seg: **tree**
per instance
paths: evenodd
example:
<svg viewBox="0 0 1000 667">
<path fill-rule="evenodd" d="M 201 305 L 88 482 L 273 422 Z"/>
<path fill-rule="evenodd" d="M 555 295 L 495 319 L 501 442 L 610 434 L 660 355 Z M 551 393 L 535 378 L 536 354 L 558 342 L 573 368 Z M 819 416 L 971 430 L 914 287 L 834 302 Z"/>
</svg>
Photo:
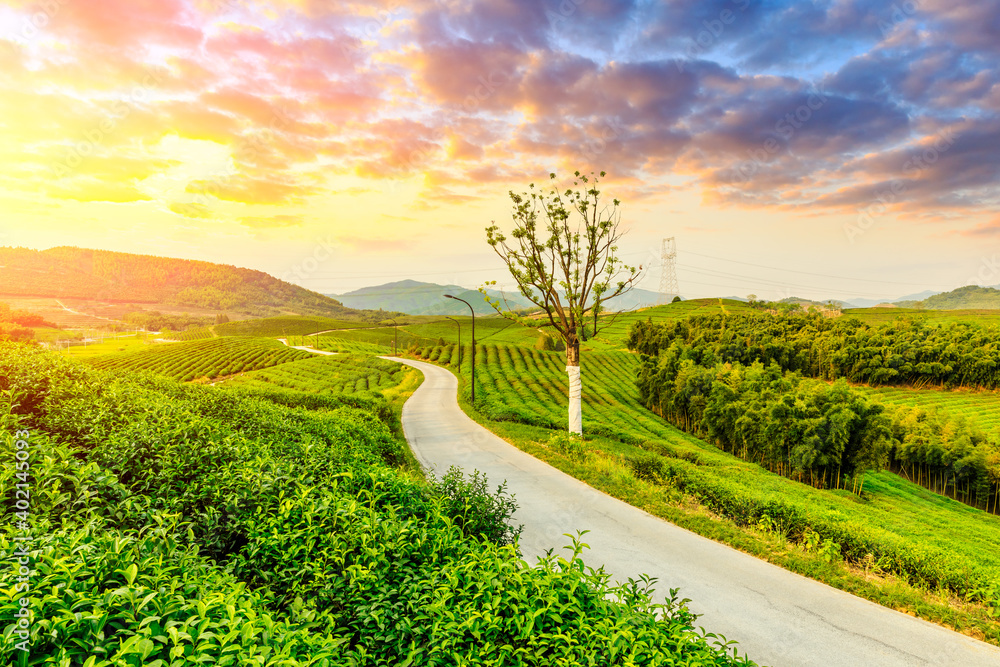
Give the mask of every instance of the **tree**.
<svg viewBox="0 0 1000 667">
<path fill-rule="evenodd" d="M 569 432 L 582 434 L 582 419 L 580 365 L 580 346 L 586 314 L 599 315 L 603 303 L 629 291 L 641 274 L 642 267 L 636 268 L 623 264 L 617 256 L 617 243 L 624 233 L 621 229 L 620 201 L 614 198 L 611 205 L 603 205 L 598 185 L 605 172 L 588 176 L 576 171 L 572 189 L 543 191 L 530 184 L 529 192 L 518 194 L 511 192 L 514 228 L 509 239 L 495 223 L 486 229 L 487 242 L 504 262 L 517 284 L 522 296 L 543 310 L 554 329 L 565 343 L 567 372 L 569 380 Z M 505 317 L 523 323 L 528 323 L 525 317 L 514 312 L 504 299 L 504 306 L 488 295 L 485 286 L 479 289 L 496 311 Z M 593 335 L 597 335 L 600 324 L 595 316 Z"/>
<path fill-rule="evenodd" d="M 671 303 L 677 303 L 682 301 L 681 297 L 679 295 L 675 295 L 671 301 Z"/>
</svg>

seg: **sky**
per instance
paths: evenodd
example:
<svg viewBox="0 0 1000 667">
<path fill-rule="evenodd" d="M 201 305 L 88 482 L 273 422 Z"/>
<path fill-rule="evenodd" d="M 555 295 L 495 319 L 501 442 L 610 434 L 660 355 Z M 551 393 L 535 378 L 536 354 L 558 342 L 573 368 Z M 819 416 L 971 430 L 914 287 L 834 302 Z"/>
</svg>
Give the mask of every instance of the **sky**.
<svg viewBox="0 0 1000 667">
<path fill-rule="evenodd" d="M 659 289 L 661 239 L 676 238 L 678 282 L 682 295 L 885 299 L 968 284 L 1000 284 L 1000 2 L 933 0 L 783 2 L 755 0 L 370 0 L 365 2 L 216 0 L 0 0 L 0 245 L 40 248 L 69 245 L 212 261 L 259 269 L 322 293 L 336 293 L 405 278 L 475 287 L 489 280 L 511 283 L 483 232 L 492 223 L 512 227 L 510 194 L 580 171 L 606 171 L 601 193 L 622 202 L 622 259 L 644 268 L 643 288 Z"/>
</svg>

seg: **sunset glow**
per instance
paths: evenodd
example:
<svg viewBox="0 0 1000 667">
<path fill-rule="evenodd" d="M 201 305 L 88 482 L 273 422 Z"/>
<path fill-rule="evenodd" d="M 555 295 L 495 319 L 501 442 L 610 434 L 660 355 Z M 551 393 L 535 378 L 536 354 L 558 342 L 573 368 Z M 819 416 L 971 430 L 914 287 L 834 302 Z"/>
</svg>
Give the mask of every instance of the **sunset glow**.
<svg viewBox="0 0 1000 667">
<path fill-rule="evenodd" d="M 757 293 L 763 297 L 889 297 L 971 283 L 1000 284 L 994 248 L 1000 231 L 1000 17 L 998 3 L 878 2 L 761 3 L 748 0 L 645 2 L 634 0 L 498 0 L 387 2 L 184 0 L 1 0 L 0 16 L 0 244 L 40 248 L 68 245 L 209 260 L 260 269 L 318 291 L 337 292 L 405 277 L 472 286 L 505 277 L 484 241 L 483 227 L 509 221 L 508 192 L 577 169 L 607 170 L 606 191 L 623 200 L 630 233 L 622 250 L 630 261 L 653 266 L 643 287 L 657 289 L 656 249 L 662 236 L 678 237 L 680 289 L 687 296 Z"/>
</svg>

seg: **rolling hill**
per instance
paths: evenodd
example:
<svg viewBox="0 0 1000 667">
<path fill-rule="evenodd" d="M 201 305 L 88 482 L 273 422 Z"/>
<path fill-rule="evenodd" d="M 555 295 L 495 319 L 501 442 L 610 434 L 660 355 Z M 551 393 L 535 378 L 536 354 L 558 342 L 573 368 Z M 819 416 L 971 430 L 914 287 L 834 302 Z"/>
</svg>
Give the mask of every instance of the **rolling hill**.
<svg viewBox="0 0 1000 667">
<path fill-rule="evenodd" d="M 341 318 L 361 315 L 331 298 L 283 281 L 261 271 L 214 263 L 71 247 L 58 247 L 41 251 L 25 248 L 1 247 L 0 252 L 0 295 L 23 297 L 48 297 L 137 304 L 165 304 L 205 310 L 228 311 L 254 316 L 285 314 L 322 315 Z"/>
<path fill-rule="evenodd" d="M 931 296 L 916 304 L 920 308 L 935 310 L 981 309 L 1000 309 L 1000 291 L 994 287 L 983 287 L 975 285 L 969 285 L 947 292 Z"/>
<path fill-rule="evenodd" d="M 484 296 L 477 291 L 454 285 L 442 285 L 411 280 L 404 280 L 363 288 L 340 295 L 329 295 L 351 308 L 392 311 L 397 311 L 413 315 L 468 315 L 468 307 L 457 301 L 444 298 L 443 294 L 451 294 L 470 303 L 478 314 L 490 314 L 495 312 L 484 300 Z M 515 307 L 526 307 L 530 304 L 518 295 L 514 295 L 517 300 Z M 516 303 L 508 296 L 509 302 Z"/>
<path fill-rule="evenodd" d="M 450 294 L 467 301 L 474 307 L 476 314 L 495 314 L 480 292 L 455 285 L 442 285 L 411 280 L 406 280 L 364 288 L 343 294 L 329 294 L 350 308 L 394 310 L 414 315 L 468 315 L 468 308 L 462 303 L 444 298 L 443 294 Z M 628 293 L 607 302 L 604 308 L 609 311 L 623 311 L 656 305 L 659 303 L 659 293 L 640 289 L 633 289 Z M 512 308 L 536 308 L 528 300 L 516 292 L 507 291 L 505 297 Z M 492 297 L 501 299 L 501 292 L 494 290 L 487 290 Z"/>
</svg>

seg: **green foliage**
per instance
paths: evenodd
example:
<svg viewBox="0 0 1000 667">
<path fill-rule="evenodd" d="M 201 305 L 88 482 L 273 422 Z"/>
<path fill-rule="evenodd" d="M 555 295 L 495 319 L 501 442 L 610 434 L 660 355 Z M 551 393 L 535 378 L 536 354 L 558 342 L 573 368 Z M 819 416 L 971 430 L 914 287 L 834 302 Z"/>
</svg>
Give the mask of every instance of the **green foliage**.
<svg viewBox="0 0 1000 667">
<path fill-rule="evenodd" d="M 772 471 L 820 486 L 840 488 L 845 476 L 855 479 L 869 469 L 879 470 L 886 465 L 890 444 L 890 422 L 880 405 L 871 403 L 841 381 L 831 386 L 820 383 L 803 383 L 796 373 L 782 373 L 775 363 L 765 369 L 759 362 L 745 369 L 738 364 L 718 364 L 713 367 L 700 366 L 680 355 L 678 346 L 672 346 L 657 359 L 646 357 L 635 381 L 640 397 L 646 407 L 684 429 L 719 445 L 725 450 L 747 460 L 757 461 Z"/>
<path fill-rule="evenodd" d="M 633 456 L 626 457 L 625 462 L 636 478 L 654 483 L 658 483 L 662 482 L 666 474 L 666 468 L 662 457 L 651 453 L 641 453 Z"/>
<path fill-rule="evenodd" d="M 677 343 L 683 356 L 707 366 L 717 362 L 778 364 L 782 369 L 798 371 L 808 376 L 826 379 L 845 378 L 854 382 L 876 385 L 916 385 L 931 384 L 946 387 L 1000 388 L 1000 345 L 997 340 L 1000 329 L 961 323 L 932 326 L 916 319 L 904 319 L 882 325 L 869 325 L 852 318 L 825 318 L 817 314 L 781 316 L 755 312 L 692 317 L 685 320 L 654 323 L 650 320 L 633 322 L 627 341 L 630 349 L 653 356 Z"/>
<path fill-rule="evenodd" d="M 820 490 L 769 472 L 755 463 L 744 461 L 682 431 L 642 406 L 634 380 L 641 365 L 637 355 L 618 352 L 596 352 L 582 356 L 585 381 L 583 389 L 585 429 L 591 449 L 604 448 L 623 453 L 633 475 L 648 470 L 647 481 L 666 484 L 740 526 L 757 527 L 761 521 L 796 542 L 808 528 L 841 546 L 844 560 L 861 565 L 869 553 L 883 569 L 918 585 L 942 586 L 962 594 L 1000 580 L 1000 570 L 994 554 L 1000 551 L 1000 525 L 993 516 L 928 491 L 890 472 L 868 473 L 863 476 L 864 498 L 844 491 Z M 502 344 L 477 346 L 477 410 L 482 415 L 565 432 L 562 419 L 567 401 L 564 355 Z M 719 310 L 719 305 L 693 300 L 656 309 L 660 312 L 684 308 L 683 318 L 707 309 Z M 461 375 L 467 388 L 470 381 L 467 346 Z M 723 303 L 730 312 L 746 307 L 738 302 Z M 660 464 L 629 462 L 640 457 Z M 803 390 L 815 381 L 798 380 Z M 542 432 L 539 436 L 543 441 L 553 434 Z"/>
<path fill-rule="evenodd" d="M 199 555 L 196 546 L 178 539 L 181 527 L 175 516 L 155 514 L 146 528 L 124 532 L 107 526 L 99 519 L 84 520 L 77 526 L 43 526 L 31 547 L 32 589 L 26 596 L 33 614 L 28 665 L 61 664 L 96 667 L 188 665 L 210 660 L 238 664 L 334 665 L 340 652 L 337 643 L 290 619 L 279 619 L 269 607 L 264 597 Z M 15 664 L 17 635 L 5 632 L 0 641 L 0 652 L 5 664 Z M 0 616 L 13 619 L 21 594 L 0 596 Z M 10 554 L 15 548 L 11 532 L 0 533 L 0 551 Z M 6 581 L 14 581 L 10 557 L 0 567 Z"/>
<path fill-rule="evenodd" d="M 57 324 L 47 321 L 42 315 L 26 310 L 17 310 L 13 309 L 6 303 L 0 301 L 0 323 L 12 324 L 27 328 L 38 327 L 58 328 Z"/>
<path fill-rule="evenodd" d="M 349 394 L 368 392 L 378 392 L 399 385 L 407 370 L 400 364 L 366 355 L 352 354 L 339 354 L 334 356 L 320 356 L 312 355 L 308 358 L 242 374 L 225 382 L 220 386 L 231 387 L 281 388 L 312 393 L 326 393 Z"/>
<path fill-rule="evenodd" d="M 183 381 L 189 381 L 200 377 L 215 378 L 313 357 L 311 353 L 290 348 L 275 340 L 228 337 L 177 343 L 163 343 L 151 349 L 121 354 L 104 355 L 90 358 L 85 361 L 100 369 L 113 370 L 145 370 Z"/>
<path fill-rule="evenodd" d="M 565 351 L 565 342 L 560 338 L 555 337 L 543 332 L 539 336 L 534 347 L 536 350 L 547 351 Z"/>
<path fill-rule="evenodd" d="M 684 428 L 713 439 L 729 450 L 785 473 L 809 471 L 811 481 L 834 473 L 838 488 L 841 475 L 890 463 L 919 484 L 952 495 L 977 507 L 996 509 L 1000 496 L 1000 444 L 990 440 L 974 423 L 916 407 L 900 407 L 882 416 L 882 406 L 859 399 L 864 393 L 887 395 L 878 391 L 829 387 L 822 383 L 803 385 L 798 374 L 789 374 L 779 381 L 791 384 L 787 389 L 777 389 L 777 370 L 771 382 L 751 391 L 760 399 L 749 403 L 741 363 L 766 362 L 774 369 L 785 368 L 823 377 L 843 375 L 858 381 L 921 381 L 922 374 L 940 375 L 958 384 L 974 376 L 992 384 L 990 369 L 1000 363 L 1000 350 L 994 342 L 995 331 L 961 324 L 932 327 L 912 321 L 872 327 L 853 320 L 827 319 L 816 316 L 775 317 L 765 314 L 695 317 L 679 322 L 636 322 L 630 331 L 629 345 L 645 354 L 658 354 L 658 361 L 647 360 L 636 382 L 645 405 Z M 826 395 L 836 401 L 826 403 L 837 411 L 825 422 L 810 422 L 818 416 L 809 410 L 812 399 Z M 886 459 L 875 433 L 889 427 Z M 848 444 L 839 457 L 836 452 L 845 436 Z M 849 444 L 860 434 L 859 449 Z"/>
<path fill-rule="evenodd" d="M 587 460 L 589 453 L 588 449 L 583 439 L 579 436 L 562 431 L 560 431 L 551 435 L 548 442 L 548 446 L 552 449 L 577 462 L 583 462 Z"/>
<path fill-rule="evenodd" d="M 514 527 L 510 522 L 517 507 L 513 497 L 506 490 L 506 482 L 499 485 L 495 493 L 488 493 L 486 476 L 477 470 L 467 479 L 461 470 L 453 465 L 440 480 L 431 478 L 431 486 L 442 499 L 442 511 L 453 520 L 466 536 L 480 538 L 501 546 L 514 545 L 524 526 Z"/>
<path fill-rule="evenodd" d="M 679 295 L 675 295 L 671 301 L 671 303 L 678 303 L 682 301 L 681 297 Z"/>
<path fill-rule="evenodd" d="M 920 308 L 939 310 L 974 309 L 1000 309 L 1000 290 L 990 287 L 983 287 L 976 285 L 967 285 L 948 292 L 931 296 L 918 304 Z"/>
<path fill-rule="evenodd" d="M 259 319 L 251 319 L 220 323 L 216 323 L 215 330 L 218 336 L 278 337 L 311 335 L 321 331 L 358 328 L 368 326 L 365 322 L 357 320 L 340 320 L 327 317 L 281 316 Z"/>
<path fill-rule="evenodd" d="M 587 568 L 581 557 L 584 546 L 576 539 L 567 557 L 552 555 L 529 567 L 510 543 L 517 533 L 504 523 L 514 509 L 510 495 L 486 493 L 484 478 L 451 472 L 437 484 L 422 483 L 396 471 L 390 427 L 369 410 L 335 405 L 332 397 L 285 391 L 220 390 L 143 374 L 107 373 L 26 347 L 0 344 L 0 388 L 7 392 L 0 410 L 0 454 L 10 460 L 15 445 L 6 428 L 30 428 L 33 451 L 33 588 L 27 595 L 33 612 L 31 665 L 62 664 L 108 667 L 206 664 L 373 667 L 392 664 L 526 665 L 588 664 L 599 655 L 606 665 L 718 665 L 753 664 L 736 658 L 729 643 L 695 628 L 696 618 L 673 590 L 662 605 L 654 603 L 650 579 L 614 584 L 606 572 Z M 12 552 L 12 466 L 2 466 L 0 551 Z M 9 626 L 0 638 L 0 663 L 13 663 L 17 638 Z M 20 595 L 0 595 L 0 614 L 12 619 Z M 12 582 L 16 559 L 2 558 L 0 576 Z M 290 406 L 297 398 L 315 403 L 316 410 Z M 364 403 L 372 398 L 336 397 Z"/>
<path fill-rule="evenodd" d="M 202 317 L 176 313 L 165 314 L 158 311 L 135 311 L 124 314 L 120 319 L 132 328 L 136 327 L 151 331 L 170 330 L 179 331 L 202 328 L 212 323 L 212 319 L 208 317 Z"/>
<path fill-rule="evenodd" d="M 630 290 L 639 276 L 639 270 L 622 262 L 618 255 L 618 242 L 625 232 L 620 229 L 621 216 L 619 199 L 613 199 L 610 206 L 602 203 L 599 184 L 606 172 L 586 174 L 575 171 L 573 187 L 560 191 L 556 186 L 545 192 L 531 184 L 528 192 L 517 194 L 511 191 L 514 226 L 508 238 L 495 223 L 486 228 L 487 243 L 505 263 L 523 298 L 544 311 L 549 321 L 565 342 L 574 359 L 579 356 L 579 334 L 586 318 L 591 315 L 596 335 L 603 303 Z M 485 286 L 479 289 L 492 307 L 503 316 L 522 324 L 529 324 L 528 320 L 489 294 Z M 556 180 L 556 174 L 550 174 L 550 180 Z"/>
</svg>

